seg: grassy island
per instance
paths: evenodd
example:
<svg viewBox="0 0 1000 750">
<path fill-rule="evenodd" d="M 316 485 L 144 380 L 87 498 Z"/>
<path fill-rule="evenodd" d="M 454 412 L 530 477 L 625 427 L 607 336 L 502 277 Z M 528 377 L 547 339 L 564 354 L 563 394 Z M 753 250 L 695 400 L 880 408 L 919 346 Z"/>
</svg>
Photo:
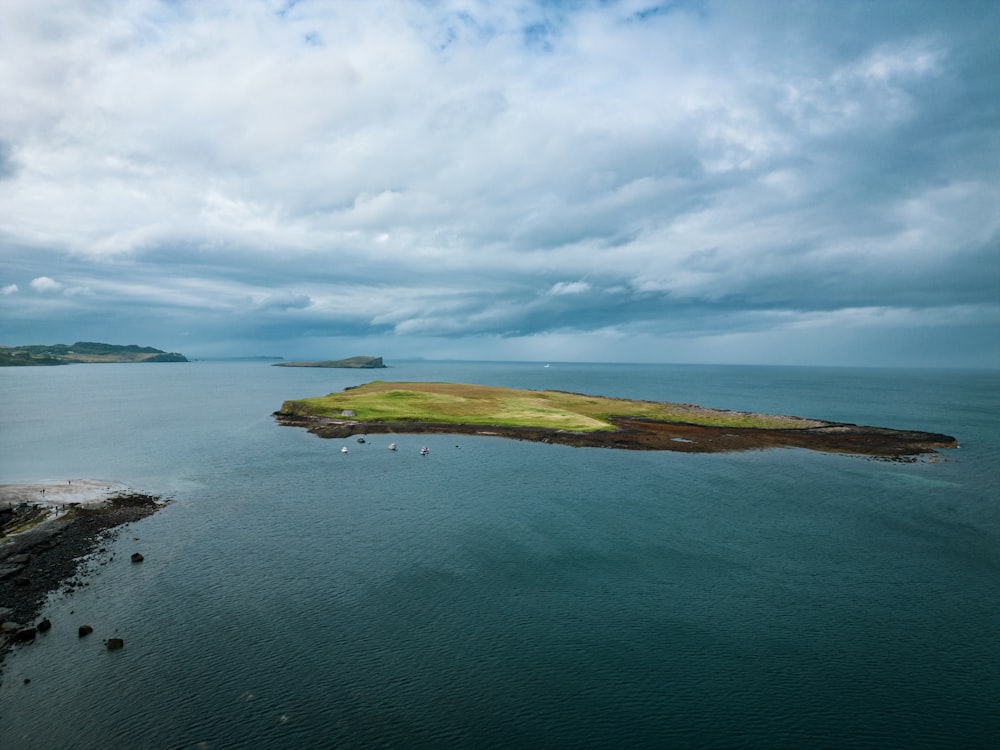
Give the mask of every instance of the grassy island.
<svg viewBox="0 0 1000 750">
<path fill-rule="evenodd" d="M 946 435 L 868 427 L 798 417 L 712 409 L 689 404 L 629 400 L 556 391 L 535 391 L 469 384 L 377 381 L 320 397 L 286 401 L 275 415 L 281 424 L 305 427 L 321 437 L 347 437 L 354 434 L 386 432 L 413 433 L 429 432 L 497 435 L 545 442 L 625 448 L 712 452 L 783 446 L 881 456 L 910 456 L 956 445 L 955 439 Z"/>
<path fill-rule="evenodd" d="M 609 398 L 557 391 L 533 391 L 490 386 L 449 383 L 417 383 L 377 381 L 326 396 L 285 402 L 282 408 L 283 413 L 324 417 L 340 417 L 345 410 L 352 411 L 359 422 L 413 422 L 447 424 L 477 424 L 512 427 L 536 427 L 585 432 L 616 429 L 612 419 L 625 417 L 716 426 L 776 428 L 821 426 L 822 422 L 794 417 L 714 410 L 691 405 Z"/>
<path fill-rule="evenodd" d="M 0 345 L 0 366 L 46 366 L 79 363 L 121 363 L 144 362 L 148 363 L 185 362 L 189 361 L 184 355 L 165 351 L 151 347 L 143 347 L 135 345 L 118 345 L 95 342 L 77 342 L 72 345 L 61 344 L 47 345 L 28 345 L 15 347 Z"/>
</svg>

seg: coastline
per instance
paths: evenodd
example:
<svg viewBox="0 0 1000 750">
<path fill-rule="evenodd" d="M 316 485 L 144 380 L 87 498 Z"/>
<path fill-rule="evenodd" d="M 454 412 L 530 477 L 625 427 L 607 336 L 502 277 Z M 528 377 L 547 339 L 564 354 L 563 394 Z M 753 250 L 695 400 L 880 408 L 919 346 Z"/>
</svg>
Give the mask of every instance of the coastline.
<svg viewBox="0 0 1000 750">
<path fill-rule="evenodd" d="M 955 437 L 941 434 L 827 422 L 804 428 L 766 428 L 720 427 L 640 419 L 616 418 L 611 420 L 616 430 L 573 432 L 549 428 L 462 424 L 441 424 L 414 422 L 370 422 L 295 414 L 278 411 L 272 415 L 280 425 L 300 427 L 322 438 L 347 438 L 355 435 L 392 433 L 407 434 L 459 434 L 493 436 L 578 447 L 597 447 L 634 450 L 663 450 L 693 453 L 716 453 L 777 448 L 803 448 L 824 452 L 858 455 L 887 460 L 911 461 L 924 454 L 937 454 L 939 449 L 958 447 Z"/>
<path fill-rule="evenodd" d="M 43 607 L 48 594 L 64 588 L 69 592 L 80 586 L 89 585 L 84 579 L 87 556 L 96 551 L 127 524 L 140 520 L 165 507 L 165 502 L 155 496 L 133 491 L 121 483 L 95 480 L 67 480 L 0 485 L 0 518 L 3 522 L 4 535 L 0 539 L 0 668 L 7 650 L 16 642 L 31 642 L 42 630 Z"/>
<path fill-rule="evenodd" d="M 114 493 L 126 491 L 128 487 L 120 482 L 100 480 L 76 479 L 48 480 L 29 483 L 20 483 L 0 484 L 0 509 L 12 504 L 25 502 L 63 509 L 73 504 L 93 505 L 106 501 Z"/>
</svg>

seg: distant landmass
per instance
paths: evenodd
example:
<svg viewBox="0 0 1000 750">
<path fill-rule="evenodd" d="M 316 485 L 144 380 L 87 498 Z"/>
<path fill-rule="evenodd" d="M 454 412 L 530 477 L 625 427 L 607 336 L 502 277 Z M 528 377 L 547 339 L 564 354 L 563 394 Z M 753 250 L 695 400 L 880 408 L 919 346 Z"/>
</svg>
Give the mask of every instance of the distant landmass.
<svg viewBox="0 0 1000 750">
<path fill-rule="evenodd" d="M 290 367 L 309 367 L 332 368 L 365 369 L 377 369 L 386 367 L 381 357 L 361 356 L 356 356 L 345 359 L 329 361 L 283 362 L 277 363 L 273 366 Z"/>
<path fill-rule="evenodd" d="M 10 346 L 0 345 L 0 366 L 47 366 L 80 363 L 171 362 L 186 362 L 190 361 L 183 355 L 178 353 L 170 353 L 151 347 L 142 347 L 135 345 L 120 345 L 92 342 L 77 342 L 73 344 Z"/>
</svg>

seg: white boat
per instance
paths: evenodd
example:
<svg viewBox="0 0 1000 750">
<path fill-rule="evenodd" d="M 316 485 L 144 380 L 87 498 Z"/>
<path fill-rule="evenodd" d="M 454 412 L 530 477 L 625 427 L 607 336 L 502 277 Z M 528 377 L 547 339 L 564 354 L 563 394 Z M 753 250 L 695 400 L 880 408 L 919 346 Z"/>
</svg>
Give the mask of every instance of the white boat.
<svg viewBox="0 0 1000 750">
<path fill-rule="evenodd" d="M 341 453 L 345 454 L 349 453 L 349 449 L 345 446 L 341 448 Z"/>
<path fill-rule="evenodd" d="M 390 443 L 388 447 L 389 451 L 396 451 L 397 447 L 395 443 Z"/>
<path fill-rule="evenodd" d="M 425 446 L 420 449 L 420 454 L 423 455 L 428 455 L 430 451 L 428 447 Z"/>
</svg>

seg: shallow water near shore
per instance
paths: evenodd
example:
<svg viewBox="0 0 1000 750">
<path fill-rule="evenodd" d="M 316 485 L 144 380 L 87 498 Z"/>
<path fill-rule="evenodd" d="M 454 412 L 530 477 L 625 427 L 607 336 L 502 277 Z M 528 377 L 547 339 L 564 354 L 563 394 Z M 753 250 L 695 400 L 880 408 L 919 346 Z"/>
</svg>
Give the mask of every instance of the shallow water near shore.
<svg viewBox="0 0 1000 750">
<path fill-rule="evenodd" d="M 7 655 L 0 685 L 0 747 L 511 747 L 991 747 L 1000 733 L 1000 478 L 1000 374 L 991 372 L 507 363 L 407 362 L 379 371 L 277 368 L 261 362 L 0 368 L 0 482 L 105 478 L 173 499 L 171 506 L 123 531 L 94 564 L 89 587 L 50 599 L 51 632 Z M 468 436 L 371 436 L 368 441 L 326 440 L 274 423 L 271 414 L 286 399 L 320 395 L 374 379 L 456 381 L 669 401 L 953 434 L 962 445 L 939 462 L 896 463 L 794 450 L 708 455 L 587 449 Z M 126 641 L 123 651 L 107 653 L 100 640 L 116 634 Z M 96 629 L 88 640 L 75 633 L 85 621 Z"/>
</svg>

